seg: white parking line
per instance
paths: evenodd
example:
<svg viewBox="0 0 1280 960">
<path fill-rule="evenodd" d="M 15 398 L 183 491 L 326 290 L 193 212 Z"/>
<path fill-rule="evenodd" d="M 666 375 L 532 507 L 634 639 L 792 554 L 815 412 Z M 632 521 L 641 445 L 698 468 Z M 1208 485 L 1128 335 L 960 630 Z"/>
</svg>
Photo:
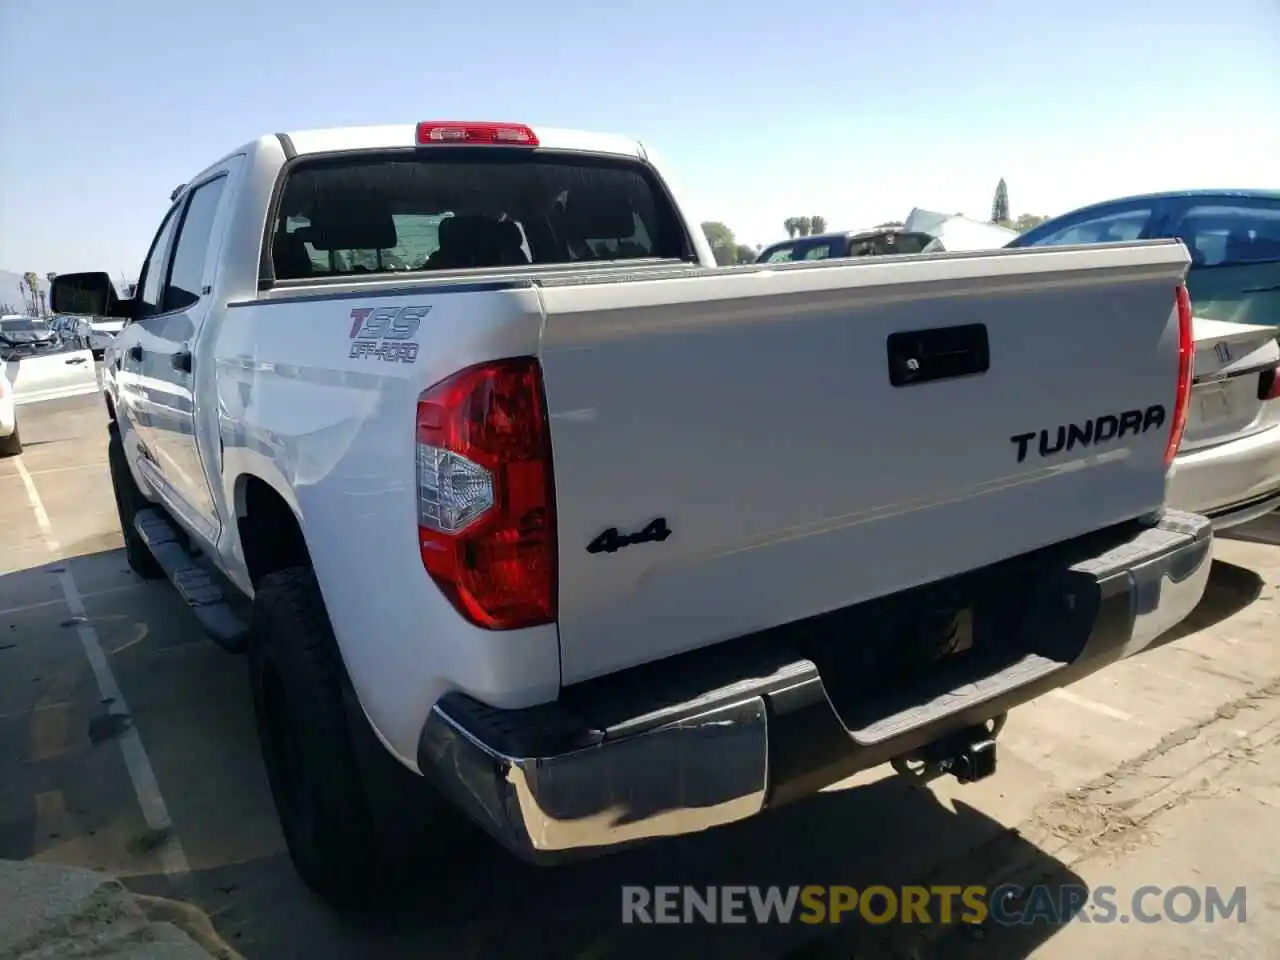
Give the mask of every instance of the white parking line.
<svg viewBox="0 0 1280 960">
<path fill-rule="evenodd" d="M 1124 722 L 1133 722 L 1133 715 L 1108 705 L 1075 693 L 1066 688 L 1059 688 L 1050 691 L 1050 695 L 1054 697 L 1099 714 Z"/>
<path fill-rule="evenodd" d="M 100 470 L 102 466 L 106 465 L 107 461 L 104 459 L 80 463 L 67 466 L 46 468 L 46 469 L 25 472 L 32 477 L 60 473 L 91 469 L 96 470 Z"/>
<path fill-rule="evenodd" d="M 75 628 L 109 713 L 131 718 L 118 739 L 138 803 L 148 827 L 166 837 L 158 850 L 164 872 L 172 877 L 189 873 L 189 864 L 180 842 L 174 832 L 172 822 L 152 766 L 132 719 L 128 705 L 111 670 L 94 627 L 88 622 L 84 602 L 67 561 L 58 577 L 65 602 L 73 617 L 82 619 Z M 60 555 L 61 549 L 31 474 L 19 459 L 14 463 L 24 486 L 37 523 L 50 551 Z"/>
<path fill-rule="evenodd" d="M 51 606 L 60 605 L 65 605 L 65 599 L 39 601 L 34 603 L 0 609 L 0 617 L 17 614 L 21 614 Z M 135 582 L 81 594 L 83 599 L 92 599 L 124 591 L 144 589 L 145 585 Z"/>
</svg>

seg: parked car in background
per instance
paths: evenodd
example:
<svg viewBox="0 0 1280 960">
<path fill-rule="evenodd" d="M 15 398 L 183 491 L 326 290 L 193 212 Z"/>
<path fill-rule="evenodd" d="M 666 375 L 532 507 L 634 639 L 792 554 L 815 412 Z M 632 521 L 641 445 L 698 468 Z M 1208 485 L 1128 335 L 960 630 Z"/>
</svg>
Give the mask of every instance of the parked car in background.
<svg viewBox="0 0 1280 960">
<path fill-rule="evenodd" d="M 1219 530 L 1252 520 L 1280 506 L 1280 349 L 1276 339 L 1280 329 L 1280 192 L 1253 190 L 1205 190 L 1135 196 L 1096 204 L 1045 222 L 1007 244 L 1010 248 L 1119 242 L 1155 238 L 1181 238 L 1193 258 L 1186 283 L 1192 301 L 1196 347 L 1192 406 L 1169 492 L 1171 505 L 1210 516 Z"/>
<path fill-rule="evenodd" d="M 87 318 L 70 315 L 59 315 L 54 317 L 48 322 L 53 331 L 65 341 L 70 341 L 81 347 L 87 347 L 89 342 L 89 334 L 90 330 Z"/>
<path fill-rule="evenodd" d="M 866 231 L 845 231 L 791 239 L 771 245 L 763 250 L 757 258 L 756 263 L 769 263 L 866 256 L 920 253 L 934 239 L 931 234 L 905 231 L 896 228 L 885 228 Z"/>
<path fill-rule="evenodd" d="M 65 339 L 73 340 L 78 346 L 92 350 L 96 360 L 102 359 L 106 349 L 123 327 L 123 322 L 115 319 L 67 315 L 60 315 L 53 318 L 50 322 L 55 331 Z"/>
<path fill-rule="evenodd" d="M 10 354 L 32 354 L 53 348 L 59 344 L 61 338 L 49 322 L 41 318 L 17 315 L 7 315 L 0 318 L 0 357 Z"/>
<path fill-rule="evenodd" d="M 6 382 L 6 392 L 17 407 L 31 402 L 74 396 L 94 392 L 99 388 L 94 360 L 90 350 L 79 346 L 74 339 L 63 338 L 48 322 L 38 318 L 13 316 L 0 318 L 0 369 Z"/>
<path fill-rule="evenodd" d="M 89 347 L 93 353 L 96 360 L 102 360 L 106 350 L 123 328 L 123 321 L 116 319 L 95 317 L 89 319 Z"/>
</svg>

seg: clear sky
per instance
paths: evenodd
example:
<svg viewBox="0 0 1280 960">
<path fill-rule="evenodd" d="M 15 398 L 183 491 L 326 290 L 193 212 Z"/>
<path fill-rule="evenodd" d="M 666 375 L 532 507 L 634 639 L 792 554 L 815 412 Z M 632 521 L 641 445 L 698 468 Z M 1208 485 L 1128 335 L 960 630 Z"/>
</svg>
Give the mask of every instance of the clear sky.
<svg viewBox="0 0 1280 960">
<path fill-rule="evenodd" d="M 925 0 L 794 4 L 765 0 L 654 0 L 612 4 L 574 0 L 205 0 L 0 0 L 0 267 L 9 271 L 99 269 L 135 273 L 174 187 L 227 151 L 261 134 L 313 127 L 441 119 L 495 119 L 632 134 L 660 149 L 702 218 L 722 220 L 752 245 L 780 238 L 787 215 L 822 214 L 832 228 L 855 228 L 905 216 L 913 206 L 987 217 L 997 179 L 1006 177 L 1013 213 L 1059 213 L 1091 201 L 1147 190 L 1209 186 L 1280 186 L 1280 0 Z"/>
</svg>

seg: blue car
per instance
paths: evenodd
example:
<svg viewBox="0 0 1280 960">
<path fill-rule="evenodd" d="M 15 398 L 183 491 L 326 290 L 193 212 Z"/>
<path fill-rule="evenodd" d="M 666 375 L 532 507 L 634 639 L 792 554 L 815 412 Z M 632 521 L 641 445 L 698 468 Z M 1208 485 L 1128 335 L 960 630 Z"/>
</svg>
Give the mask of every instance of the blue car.
<svg viewBox="0 0 1280 960">
<path fill-rule="evenodd" d="M 1009 242 L 1008 247 L 1067 245 L 1177 237 L 1183 240 L 1193 258 L 1187 284 L 1197 316 L 1218 320 L 1280 327 L 1280 191 L 1256 190 L 1197 190 L 1144 195 L 1098 203 L 1049 220 Z"/>
</svg>

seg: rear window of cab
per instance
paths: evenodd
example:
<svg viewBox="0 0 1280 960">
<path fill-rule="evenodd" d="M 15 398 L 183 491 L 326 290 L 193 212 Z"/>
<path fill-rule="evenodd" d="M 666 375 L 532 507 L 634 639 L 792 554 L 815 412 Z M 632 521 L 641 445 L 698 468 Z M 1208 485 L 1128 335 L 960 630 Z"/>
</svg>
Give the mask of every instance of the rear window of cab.
<svg viewBox="0 0 1280 960">
<path fill-rule="evenodd" d="M 625 158 L 516 149 L 452 147 L 378 155 L 350 154 L 294 162 L 286 173 L 271 236 L 271 258 L 275 280 L 291 280 L 384 273 L 646 259 L 691 259 L 693 250 L 670 197 L 646 164 Z"/>
</svg>

